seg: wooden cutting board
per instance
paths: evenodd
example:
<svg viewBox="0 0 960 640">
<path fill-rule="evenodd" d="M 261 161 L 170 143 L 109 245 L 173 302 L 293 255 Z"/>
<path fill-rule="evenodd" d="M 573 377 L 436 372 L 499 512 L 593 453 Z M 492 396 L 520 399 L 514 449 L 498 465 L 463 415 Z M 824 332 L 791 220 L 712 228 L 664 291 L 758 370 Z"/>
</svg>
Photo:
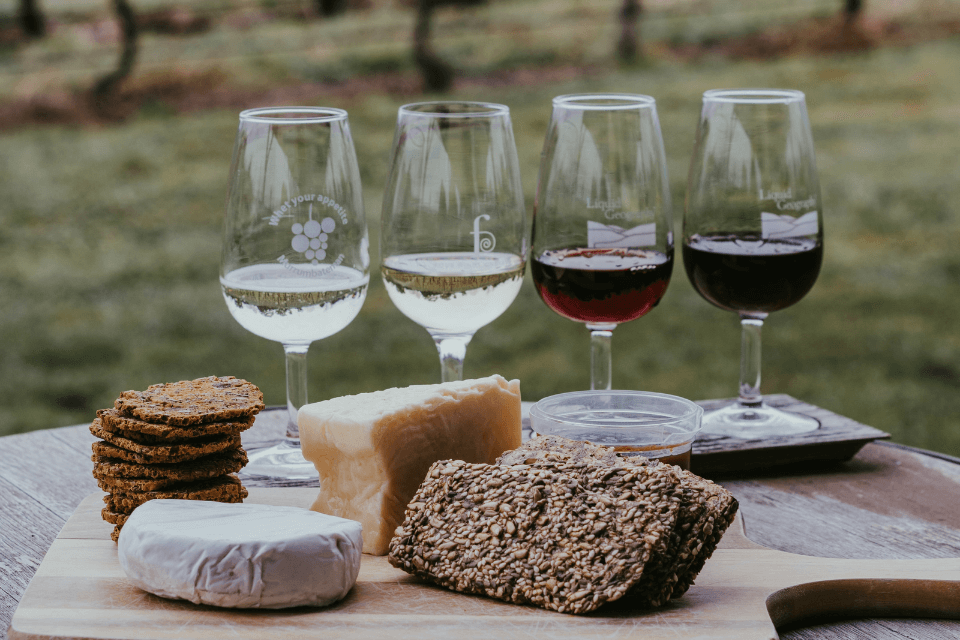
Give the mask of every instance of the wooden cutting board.
<svg viewBox="0 0 960 640">
<path fill-rule="evenodd" d="M 575 616 L 454 593 L 422 582 L 390 566 L 384 557 L 364 556 L 358 583 L 345 600 L 325 609 L 257 610 L 228 610 L 157 598 L 128 584 L 117 558 L 116 545 L 108 538 L 112 527 L 100 520 L 101 493 L 84 499 L 50 548 L 15 612 L 9 633 L 10 640 L 94 639 L 207 639 L 373 638 L 428 640 L 465 636 L 501 640 L 508 638 L 695 638 L 745 640 L 778 638 L 775 627 L 828 618 L 873 617 L 927 617 L 960 618 L 960 558 L 923 560 L 845 560 L 808 557 L 767 549 L 746 539 L 739 517 L 688 593 L 658 610 L 644 610 L 613 602 L 586 616 Z M 251 488 L 248 502 L 307 507 L 316 495 L 314 488 Z"/>
</svg>

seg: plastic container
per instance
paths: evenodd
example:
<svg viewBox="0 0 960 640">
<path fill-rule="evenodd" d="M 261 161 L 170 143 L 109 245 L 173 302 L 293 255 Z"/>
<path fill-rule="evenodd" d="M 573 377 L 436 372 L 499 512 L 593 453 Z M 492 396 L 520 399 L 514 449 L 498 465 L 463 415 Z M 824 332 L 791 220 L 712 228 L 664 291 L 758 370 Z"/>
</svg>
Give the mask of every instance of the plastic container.
<svg viewBox="0 0 960 640">
<path fill-rule="evenodd" d="M 640 455 L 689 469 L 692 445 L 701 427 L 703 409 L 691 401 L 677 396 L 650 392 L 621 390 L 605 391 L 596 390 L 565 393 L 543 398 L 530 409 L 531 430 L 540 435 L 553 435 L 613 447 L 621 455 Z"/>
</svg>

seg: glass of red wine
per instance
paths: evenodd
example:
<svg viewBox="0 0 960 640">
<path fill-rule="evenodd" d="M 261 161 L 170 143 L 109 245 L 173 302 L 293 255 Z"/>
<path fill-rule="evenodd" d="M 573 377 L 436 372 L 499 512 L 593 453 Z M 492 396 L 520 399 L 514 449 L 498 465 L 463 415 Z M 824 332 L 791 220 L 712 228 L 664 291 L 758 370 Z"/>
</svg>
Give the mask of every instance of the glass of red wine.
<svg viewBox="0 0 960 640">
<path fill-rule="evenodd" d="M 585 324 L 591 334 L 591 389 L 612 389 L 611 336 L 616 325 L 642 317 L 657 305 L 667 289 L 673 266 L 673 237 L 671 207 L 664 148 L 654 98 L 629 94 L 581 94 L 556 97 L 542 155 L 534 211 L 531 269 L 537 292 L 549 308 L 568 319 Z"/>
<path fill-rule="evenodd" d="M 705 415 L 703 431 L 748 439 L 793 435 L 816 430 L 820 423 L 814 418 L 773 408 L 764 402 L 760 390 L 761 327 L 769 313 L 794 305 L 811 290 L 819 274 L 823 251 L 822 205 L 811 130 L 803 92 L 790 90 L 713 90 L 705 92 L 689 175 L 683 228 L 682 255 L 688 277 L 699 294 L 713 305 L 739 314 L 742 328 L 741 363 L 739 397 L 735 403 Z"/>
</svg>

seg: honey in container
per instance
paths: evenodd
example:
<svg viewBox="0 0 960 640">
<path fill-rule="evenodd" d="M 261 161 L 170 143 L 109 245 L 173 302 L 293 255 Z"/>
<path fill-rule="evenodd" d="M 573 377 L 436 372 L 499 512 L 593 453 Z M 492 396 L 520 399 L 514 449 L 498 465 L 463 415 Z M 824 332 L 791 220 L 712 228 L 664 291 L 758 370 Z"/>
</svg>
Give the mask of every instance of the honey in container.
<svg viewBox="0 0 960 640">
<path fill-rule="evenodd" d="M 531 428 L 538 434 L 558 436 L 612 447 L 622 456 L 638 455 L 690 469 L 692 445 L 701 426 L 702 408 L 688 400 L 677 396 L 650 392 L 621 390 L 605 391 L 594 390 L 567 393 L 551 396 L 536 403 L 530 411 Z"/>
</svg>

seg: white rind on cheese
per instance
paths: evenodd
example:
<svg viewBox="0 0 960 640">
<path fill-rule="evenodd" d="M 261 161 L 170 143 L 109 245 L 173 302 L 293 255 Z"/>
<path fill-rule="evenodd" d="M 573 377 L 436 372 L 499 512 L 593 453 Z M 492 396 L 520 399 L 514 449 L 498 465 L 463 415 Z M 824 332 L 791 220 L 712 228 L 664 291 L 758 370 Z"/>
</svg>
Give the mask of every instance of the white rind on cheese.
<svg viewBox="0 0 960 640">
<path fill-rule="evenodd" d="M 207 501 L 175 500 L 152 500 L 138 507 L 124 525 L 118 538 L 118 553 L 121 567 L 134 585 L 155 595 L 222 607 L 249 608 L 279 608 L 299 606 L 324 606 L 343 598 L 355 584 L 360 566 L 362 539 L 359 523 L 299 508 L 251 504 L 231 504 Z"/>
<path fill-rule="evenodd" d="M 458 459 L 473 463 L 494 463 L 500 454 L 521 445 L 521 406 L 519 382 L 496 375 L 487 378 L 431 385 L 419 385 L 342 397 L 306 405 L 300 409 L 298 419 L 303 455 L 319 470 L 321 490 L 311 509 L 361 522 L 363 526 L 363 552 L 384 555 L 395 529 L 403 520 L 404 511 L 434 461 L 446 459 Z"/>
</svg>

